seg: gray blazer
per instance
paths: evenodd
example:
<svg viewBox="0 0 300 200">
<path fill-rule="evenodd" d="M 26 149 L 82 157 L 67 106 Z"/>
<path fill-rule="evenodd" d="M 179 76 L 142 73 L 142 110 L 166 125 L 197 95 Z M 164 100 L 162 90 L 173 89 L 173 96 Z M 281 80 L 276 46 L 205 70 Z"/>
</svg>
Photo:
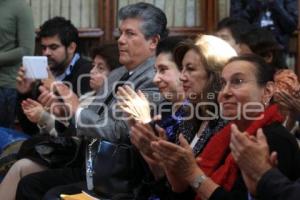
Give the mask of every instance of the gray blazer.
<svg viewBox="0 0 300 200">
<path fill-rule="evenodd" d="M 77 135 L 82 135 L 91 137 L 102 138 L 114 142 L 120 142 L 129 141 L 129 128 L 127 122 L 122 116 L 124 117 L 122 112 L 116 108 L 116 99 L 114 95 L 112 99 L 105 108 L 103 112 L 99 114 L 98 113 L 105 100 L 114 90 L 115 85 L 120 79 L 128 70 L 124 66 L 113 71 L 109 76 L 102 89 L 98 92 L 94 101 L 88 108 L 82 110 L 76 123 L 77 126 L 76 131 Z M 138 89 L 144 92 L 147 96 L 149 100 L 157 105 L 162 101 L 160 94 L 157 87 L 153 84 L 154 70 L 154 57 L 151 57 L 144 62 L 135 69 L 130 77 L 127 82 L 132 83 L 136 90 Z"/>
</svg>

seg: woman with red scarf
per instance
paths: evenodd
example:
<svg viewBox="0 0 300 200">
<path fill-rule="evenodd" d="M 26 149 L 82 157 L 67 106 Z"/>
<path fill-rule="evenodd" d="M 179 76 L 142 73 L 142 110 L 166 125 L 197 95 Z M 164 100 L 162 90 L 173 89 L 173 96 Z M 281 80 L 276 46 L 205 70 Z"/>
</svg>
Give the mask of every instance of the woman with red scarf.
<svg viewBox="0 0 300 200">
<path fill-rule="evenodd" d="M 270 152 L 276 151 L 278 159 L 278 169 L 291 179 L 297 178 L 294 162 L 298 148 L 296 141 L 282 125 L 283 118 L 280 114 L 276 105 L 271 102 L 274 90 L 273 76 L 274 72 L 272 68 L 268 65 L 260 58 L 254 55 L 246 55 L 231 59 L 225 66 L 222 72 L 222 88 L 218 96 L 218 100 L 220 105 L 220 116 L 231 121 L 229 124 L 213 136 L 196 162 L 188 144 L 182 136 L 180 136 L 180 146 L 161 140 L 152 143 L 152 148 L 155 152 L 154 155 L 160 164 L 162 165 L 174 191 L 180 192 L 185 191 L 189 185 L 194 189 L 197 194 L 197 198 L 214 200 L 229 199 L 241 200 L 246 199 L 252 199 L 252 196 L 248 193 L 242 178 L 240 171 L 233 158 L 229 147 L 232 128 L 235 128 L 247 135 L 251 138 L 251 135 L 256 135 L 258 129 L 262 128 L 270 147 Z M 270 161 L 275 168 L 275 159 Z"/>
</svg>

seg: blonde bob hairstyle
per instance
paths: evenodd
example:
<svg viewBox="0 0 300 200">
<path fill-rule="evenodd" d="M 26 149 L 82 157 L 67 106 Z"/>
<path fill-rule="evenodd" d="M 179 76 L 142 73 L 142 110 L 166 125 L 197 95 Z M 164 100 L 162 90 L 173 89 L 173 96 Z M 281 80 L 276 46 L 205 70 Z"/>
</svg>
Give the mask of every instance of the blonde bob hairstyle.
<svg viewBox="0 0 300 200">
<path fill-rule="evenodd" d="M 216 103 L 216 99 L 207 98 L 209 93 L 218 93 L 220 90 L 220 75 L 223 68 L 228 61 L 233 57 L 237 56 L 236 52 L 228 43 L 221 39 L 217 37 L 210 35 L 203 35 L 198 36 L 194 41 L 190 40 L 187 40 L 179 44 L 174 51 L 174 56 L 176 64 L 182 69 L 182 61 L 185 55 L 189 50 L 193 50 L 199 54 L 203 65 L 208 75 L 208 80 L 205 86 L 201 96 L 201 101 L 215 101 Z"/>
</svg>

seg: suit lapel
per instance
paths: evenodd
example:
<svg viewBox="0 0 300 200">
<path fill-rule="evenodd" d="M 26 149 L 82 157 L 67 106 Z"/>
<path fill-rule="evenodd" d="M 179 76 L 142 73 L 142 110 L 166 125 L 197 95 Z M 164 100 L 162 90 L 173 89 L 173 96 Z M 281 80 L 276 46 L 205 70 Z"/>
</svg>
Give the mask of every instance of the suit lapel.
<svg viewBox="0 0 300 200">
<path fill-rule="evenodd" d="M 142 64 L 133 71 L 133 75 L 129 78 L 129 82 L 130 80 L 132 83 L 136 83 L 133 81 L 140 77 L 144 75 L 143 74 L 147 71 L 152 69 L 155 58 L 153 57 L 151 57 L 149 58 Z"/>
<path fill-rule="evenodd" d="M 125 67 L 122 67 L 112 72 L 108 77 L 99 91 L 96 96 L 94 102 L 93 100 L 93 105 L 89 106 L 89 109 L 91 109 L 95 111 L 96 112 L 98 112 L 101 106 L 110 95 L 111 94 L 113 90 L 112 89 L 115 84 L 127 71 Z"/>
<path fill-rule="evenodd" d="M 104 85 L 97 94 L 95 99 L 93 103 L 94 104 L 88 107 L 98 113 L 101 107 L 101 106 L 114 90 L 114 87 L 124 74 L 128 72 L 126 68 L 124 66 L 111 73 Z M 155 58 L 153 57 L 149 57 L 145 62 L 140 65 L 134 70 L 132 75 L 128 80 L 128 82 L 135 84 L 137 79 L 141 77 L 149 68 L 153 67 L 154 60 Z M 110 102 L 110 103 L 114 101 L 114 99 Z"/>
</svg>

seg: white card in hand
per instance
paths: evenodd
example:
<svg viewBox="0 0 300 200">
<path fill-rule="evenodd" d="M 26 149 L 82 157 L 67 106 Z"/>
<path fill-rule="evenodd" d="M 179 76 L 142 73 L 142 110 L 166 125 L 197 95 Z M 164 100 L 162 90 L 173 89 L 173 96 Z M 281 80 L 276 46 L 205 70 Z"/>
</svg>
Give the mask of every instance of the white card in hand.
<svg viewBox="0 0 300 200">
<path fill-rule="evenodd" d="M 26 76 L 27 78 L 36 79 L 44 79 L 48 78 L 48 74 L 47 69 L 48 65 L 47 58 L 46 56 L 23 56 L 23 65 L 26 71 L 25 77 Z"/>
</svg>

